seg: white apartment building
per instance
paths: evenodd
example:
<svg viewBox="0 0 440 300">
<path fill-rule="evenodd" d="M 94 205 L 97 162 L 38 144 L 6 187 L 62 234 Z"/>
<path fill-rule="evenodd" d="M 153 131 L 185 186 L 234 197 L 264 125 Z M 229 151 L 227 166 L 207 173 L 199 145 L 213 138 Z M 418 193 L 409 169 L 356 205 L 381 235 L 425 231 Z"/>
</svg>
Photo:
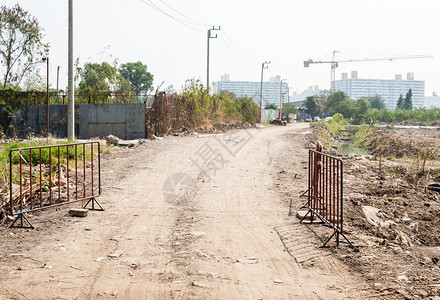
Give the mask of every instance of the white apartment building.
<svg viewBox="0 0 440 300">
<path fill-rule="evenodd" d="M 387 109 L 395 109 L 400 95 L 405 96 L 409 89 L 412 89 L 412 100 L 413 108 L 418 108 L 423 106 L 424 100 L 424 96 L 425 82 L 420 80 L 414 80 L 414 73 L 407 73 L 407 79 L 402 81 L 402 75 L 396 75 L 394 80 L 378 79 L 364 79 L 358 78 L 358 74 L 357 71 L 351 71 L 351 78 L 348 78 L 348 73 L 342 73 L 341 79 L 335 81 L 335 87 L 336 91 L 343 91 L 347 94 L 349 98 L 356 100 L 362 97 L 366 97 L 380 95 L 384 101 Z"/>
<path fill-rule="evenodd" d="M 253 98 L 254 102 L 259 105 L 260 101 L 260 96 L 261 82 L 241 81 L 230 81 L 229 73 L 221 76 L 221 80 L 214 83 L 213 89 L 214 93 L 219 93 L 222 91 L 227 91 L 235 94 L 237 97 L 246 96 Z M 284 81 L 281 82 L 281 76 L 276 76 L 267 81 L 263 82 L 262 103 L 264 107 L 264 105 L 274 103 L 278 105 L 280 104 L 280 98 L 282 102 L 288 102 L 288 92 L 289 90 L 288 83 Z"/>
<path fill-rule="evenodd" d="M 432 96 L 428 96 L 424 97 L 424 101 L 423 106 L 424 107 L 428 109 L 433 108 L 440 108 L 440 95 L 439 97 L 435 91 Z"/>
</svg>

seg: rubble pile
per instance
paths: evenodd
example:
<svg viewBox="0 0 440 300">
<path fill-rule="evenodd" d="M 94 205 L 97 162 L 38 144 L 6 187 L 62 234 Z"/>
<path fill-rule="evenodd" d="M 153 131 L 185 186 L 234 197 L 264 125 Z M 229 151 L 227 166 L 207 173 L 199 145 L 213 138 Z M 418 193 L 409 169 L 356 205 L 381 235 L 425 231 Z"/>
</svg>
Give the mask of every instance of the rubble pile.
<svg viewBox="0 0 440 300">
<path fill-rule="evenodd" d="M 373 156 L 349 155 L 339 155 L 344 160 L 344 229 L 355 246 L 354 250 L 346 247 L 336 248 L 336 252 L 351 270 L 364 276 L 377 292 L 378 298 L 421 299 L 440 296 L 440 191 L 435 187 L 440 186 L 440 166 L 434 156 L 426 158 L 422 169 L 420 157 L 416 155 L 421 150 L 432 153 L 440 147 L 440 131 L 430 131 L 420 130 L 385 130 L 374 132 L 378 144 L 383 146 L 379 149 L 374 148 L 371 142 L 368 149 Z M 326 150 L 335 154 L 333 149 Z M 378 157 L 379 153 L 386 158 Z"/>
</svg>

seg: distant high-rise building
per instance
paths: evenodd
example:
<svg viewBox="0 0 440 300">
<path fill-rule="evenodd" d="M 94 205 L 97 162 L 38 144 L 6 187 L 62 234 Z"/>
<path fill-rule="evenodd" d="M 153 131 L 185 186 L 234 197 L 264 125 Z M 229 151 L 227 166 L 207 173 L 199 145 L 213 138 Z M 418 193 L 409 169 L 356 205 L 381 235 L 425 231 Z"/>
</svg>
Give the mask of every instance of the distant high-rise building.
<svg viewBox="0 0 440 300">
<path fill-rule="evenodd" d="M 440 108 L 440 98 L 437 94 L 436 92 L 433 92 L 432 96 L 430 96 L 424 97 L 424 100 L 423 107 L 430 109 L 431 108 Z"/>
<path fill-rule="evenodd" d="M 293 93 L 295 94 L 291 97 L 289 99 L 291 103 L 298 107 L 302 106 L 307 97 L 312 96 L 317 96 L 321 95 L 328 96 L 329 92 L 328 90 L 324 90 L 320 89 L 318 85 L 313 85 L 315 86 L 309 86 L 308 90 L 306 90 L 300 93 L 301 94 Z"/>
<path fill-rule="evenodd" d="M 230 75 L 229 74 L 225 74 L 221 76 L 221 81 L 230 81 Z"/>
<path fill-rule="evenodd" d="M 335 87 L 336 91 L 343 91 L 347 94 L 349 98 L 356 100 L 360 98 L 365 97 L 380 95 L 384 101 L 387 109 L 395 109 L 400 95 L 405 96 L 409 89 L 412 89 L 412 101 L 414 109 L 423 106 L 425 82 L 420 80 L 414 80 L 414 73 L 407 73 L 407 80 L 402 80 L 402 76 L 399 74 L 396 75 L 394 80 L 376 79 L 365 79 L 357 78 L 357 71 L 354 77 L 352 71 L 352 78 L 344 78 L 344 75 L 341 80 L 335 80 Z"/>
<path fill-rule="evenodd" d="M 255 103 L 259 104 L 260 98 L 260 94 L 261 82 L 241 81 L 230 81 L 229 74 L 224 74 L 226 75 L 221 76 L 221 81 L 215 82 L 213 87 L 214 93 L 219 93 L 222 91 L 227 91 L 232 93 L 239 97 L 243 96 L 247 96 L 253 99 Z M 274 76 L 276 77 L 271 77 L 269 81 L 263 82 L 263 93 L 262 101 L 263 105 L 274 103 L 279 105 L 280 101 L 280 97 L 283 102 L 288 102 L 288 92 L 289 90 L 288 83 L 283 81 L 281 84 L 281 76 Z"/>
</svg>

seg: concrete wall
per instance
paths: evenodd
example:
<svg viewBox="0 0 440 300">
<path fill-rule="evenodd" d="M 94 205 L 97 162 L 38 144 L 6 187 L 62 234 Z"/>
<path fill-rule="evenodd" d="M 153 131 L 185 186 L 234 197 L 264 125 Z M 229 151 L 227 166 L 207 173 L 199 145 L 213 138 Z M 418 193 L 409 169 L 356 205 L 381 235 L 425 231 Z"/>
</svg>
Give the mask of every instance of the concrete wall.
<svg viewBox="0 0 440 300">
<path fill-rule="evenodd" d="M 273 120 L 274 119 L 278 118 L 278 110 L 270 109 L 263 109 L 262 112 L 262 122 L 269 122 Z"/>
<path fill-rule="evenodd" d="M 134 139 L 146 137 L 145 114 L 145 107 L 143 103 L 137 104 L 104 104 L 100 105 L 90 104 L 81 104 L 75 106 L 75 136 L 81 139 L 87 139 L 93 137 L 103 137 L 111 134 L 123 139 Z M 42 105 L 36 105 L 34 106 L 24 107 L 19 110 L 14 121 L 14 126 L 19 136 L 26 136 L 27 132 L 32 132 L 36 135 L 41 135 L 46 133 L 46 106 Z M 67 137 L 67 105 L 50 105 L 49 110 L 49 132 L 53 135 L 59 137 Z M 4 106 L 0 106 L 0 111 L 3 111 Z M 7 117 L 3 114 L 2 119 Z"/>
</svg>

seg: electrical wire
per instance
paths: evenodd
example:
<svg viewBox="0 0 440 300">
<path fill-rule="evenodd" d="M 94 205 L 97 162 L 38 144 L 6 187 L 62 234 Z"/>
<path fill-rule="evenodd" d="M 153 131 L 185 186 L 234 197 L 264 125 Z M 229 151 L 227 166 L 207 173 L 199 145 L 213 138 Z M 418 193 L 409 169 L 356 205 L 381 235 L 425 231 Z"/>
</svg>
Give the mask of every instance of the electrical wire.
<svg viewBox="0 0 440 300">
<path fill-rule="evenodd" d="M 210 27 L 211 27 L 211 25 L 199 22 L 191 18 L 190 18 L 183 14 L 178 11 L 162 0 L 158 0 L 161 2 L 169 8 L 178 14 L 187 19 L 191 21 L 195 25 Z"/>
<path fill-rule="evenodd" d="M 220 34 L 224 33 L 225 37 L 228 39 L 231 44 L 233 48 L 235 48 L 238 53 L 249 62 L 253 64 L 258 63 L 257 61 L 250 58 L 242 51 L 241 51 L 239 47 L 237 47 L 235 43 L 232 40 L 225 30 L 223 29 L 220 33 Z"/>
<path fill-rule="evenodd" d="M 196 29 L 197 28 L 191 27 L 195 25 L 188 22 L 177 18 L 168 13 L 163 10 L 158 6 L 150 0 L 139 0 L 148 6 L 165 15 L 184 26 L 192 30 L 197 32 L 204 33 L 204 31 Z"/>
<path fill-rule="evenodd" d="M 220 35 L 219 38 L 220 41 L 225 47 L 228 51 L 229 52 L 239 61 L 243 64 L 248 66 L 252 66 L 252 64 L 251 64 L 245 60 L 238 54 L 236 52 Z"/>
</svg>

